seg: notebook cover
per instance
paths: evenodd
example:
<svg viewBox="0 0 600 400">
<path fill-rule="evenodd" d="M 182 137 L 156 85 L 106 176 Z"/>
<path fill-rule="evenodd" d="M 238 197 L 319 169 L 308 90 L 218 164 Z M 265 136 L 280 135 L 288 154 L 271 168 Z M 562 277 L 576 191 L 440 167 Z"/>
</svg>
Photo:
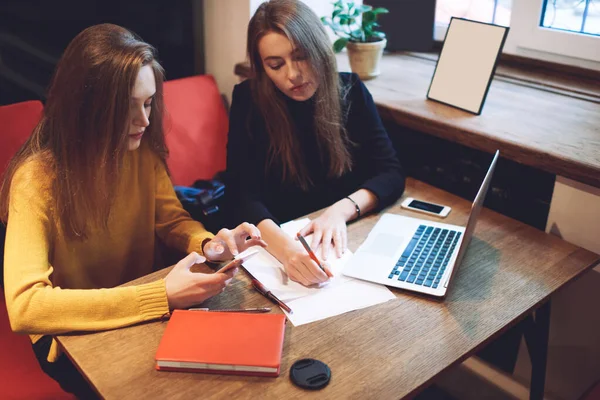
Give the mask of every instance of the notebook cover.
<svg viewBox="0 0 600 400">
<path fill-rule="evenodd" d="M 219 368 L 198 368 L 188 364 L 177 367 L 155 367 L 159 370 L 176 371 L 192 371 L 231 374 L 273 376 L 278 376 L 284 338 L 286 318 L 284 314 L 262 314 L 174 310 L 157 350 L 155 360 L 185 363 L 218 364 Z M 240 371 L 228 366 L 242 366 L 274 368 L 277 372 L 256 372 Z"/>
</svg>

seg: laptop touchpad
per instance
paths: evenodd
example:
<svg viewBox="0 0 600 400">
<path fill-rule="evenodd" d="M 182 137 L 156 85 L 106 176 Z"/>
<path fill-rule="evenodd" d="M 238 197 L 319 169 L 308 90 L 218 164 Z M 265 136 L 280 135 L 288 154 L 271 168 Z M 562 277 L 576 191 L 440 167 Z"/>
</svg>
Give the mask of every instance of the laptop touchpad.
<svg viewBox="0 0 600 400">
<path fill-rule="evenodd" d="M 403 241 L 403 237 L 386 233 L 379 233 L 374 237 L 372 241 L 364 247 L 364 251 L 386 257 L 392 257 L 395 255 Z"/>
</svg>

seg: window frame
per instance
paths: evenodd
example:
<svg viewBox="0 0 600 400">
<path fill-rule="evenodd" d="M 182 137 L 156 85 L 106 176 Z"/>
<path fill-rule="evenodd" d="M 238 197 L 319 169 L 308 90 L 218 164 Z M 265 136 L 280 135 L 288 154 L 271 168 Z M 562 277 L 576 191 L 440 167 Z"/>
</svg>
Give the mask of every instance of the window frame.
<svg viewBox="0 0 600 400">
<path fill-rule="evenodd" d="M 511 10 L 511 16 L 509 36 L 502 52 L 522 55 L 528 57 L 574 65 L 586 64 L 589 68 L 591 63 L 600 63 L 600 36 L 582 34 L 580 33 L 541 27 L 541 12 L 544 0 L 513 0 Z M 435 23 L 434 40 L 443 42 L 449 25 Z M 599 65 L 591 68 L 600 69 Z"/>
<path fill-rule="evenodd" d="M 513 33 L 513 40 L 516 47 L 531 50 L 539 51 L 556 54 L 562 56 L 600 62 L 600 36 L 588 35 L 570 31 L 547 28 L 540 26 L 542 6 L 543 7 L 544 0 L 529 0 L 527 1 L 514 1 L 511 10 L 511 30 Z"/>
</svg>

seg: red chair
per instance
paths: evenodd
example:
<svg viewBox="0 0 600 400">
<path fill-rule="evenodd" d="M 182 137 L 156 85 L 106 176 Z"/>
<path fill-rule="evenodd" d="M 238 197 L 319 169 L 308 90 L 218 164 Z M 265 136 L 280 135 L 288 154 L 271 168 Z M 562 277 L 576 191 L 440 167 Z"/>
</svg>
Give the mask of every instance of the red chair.
<svg viewBox="0 0 600 400">
<path fill-rule="evenodd" d="M 0 175 L 2 175 L 11 158 L 30 135 L 33 129 L 39 121 L 43 109 L 43 105 L 39 100 L 17 103 L 0 107 Z"/>
<path fill-rule="evenodd" d="M 15 334 L 10 327 L 3 290 L 0 290 L 0 380 L 3 386 L 0 390 L 2 399 L 74 399 L 72 395 L 65 393 L 56 382 L 46 375 L 40 368 L 32 349 L 28 336 Z M 28 101 L 0 107 L 0 175 L 3 175 L 5 168 L 12 157 L 29 136 L 40 118 L 43 107 L 40 101 Z"/>
<path fill-rule="evenodd" d="M 226 149 L 228 126 L 228 117 L 219 90 L 213 77 L 209 75 L 201 75 L 164 82 L 164 99 L 166 111 L 164 124 L 167 144 L 170 154 L 167 163 L 169 167 L 173 184 L 178 185 L 191 186 L 196 179 L 211 179 L 215 173 L 225 169 L 226 159 Z"/>
</svg>

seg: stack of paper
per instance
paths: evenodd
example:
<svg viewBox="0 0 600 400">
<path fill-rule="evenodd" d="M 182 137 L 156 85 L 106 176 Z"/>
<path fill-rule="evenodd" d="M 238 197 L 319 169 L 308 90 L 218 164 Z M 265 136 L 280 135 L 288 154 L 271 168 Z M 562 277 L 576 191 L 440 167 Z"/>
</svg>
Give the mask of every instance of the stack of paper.
<svg viewBox="0 0 600 400">
<path fill-rule="evenodd" d="M 327 260 L 334 277 L 328 282 L 319 286 L 306 287 L 289 279 L 281 263 L 264 249 L 255 247 L 251 249 L 259 249 L 259 254 L 244 263 L 244 267 L 270 291 L 294 311 L 286 316 L 296 326 L 385 302 L 396 297 L 387 287 L 347 277 L 341 273 L 345 264 L 354 255 L 348 249 L 341 258 L 331 257 Z M 284 231 L 292 237 L 302 228 L 310 222 L 309 218 L 290 222 L 281 226 Z M 306 239 L 310 244 L 310 236 Z"/>
</svg>

